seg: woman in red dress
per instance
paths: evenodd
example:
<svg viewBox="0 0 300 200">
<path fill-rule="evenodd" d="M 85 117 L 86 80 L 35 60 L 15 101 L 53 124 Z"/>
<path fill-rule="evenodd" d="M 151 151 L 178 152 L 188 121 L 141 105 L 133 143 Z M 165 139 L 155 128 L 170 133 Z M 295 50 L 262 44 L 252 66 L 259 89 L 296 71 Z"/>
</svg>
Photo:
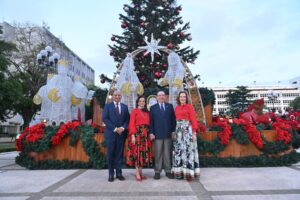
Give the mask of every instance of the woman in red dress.
<svg viewBox="0 0 300 200">
<path fill-rule="evenodd" d="M 172 171 L 177 179 L 184 179 L 191 180 L 200 176 L 200 172 L 199 157 L 198 153 L 197 144 L 196 130 L 198 127 L 198 123 L 196 117 L 196 113 L 193 107 L 188 100 L 188 94 L 185 90 L 178 93 L 177 102 L 177 107 L 175 108 L 176 124 L 176 132 L 175 130 L 176 137 L 174 137 L 173 148 L 174 149 L 172 161 Z"/>
<path fill-rule="evenodd" d="M 136 100 L 136 108 L 132 110 L 130 118 L 129 129 L 128 140 L 127 163 L 130 166 L 134 166 L 136 169 L 136 180 L 140 181 L 147 178 L 142 174 L 142 167 L 152 165 L 152 141 L 148 138 L 150 119 L 149 113 L 146 107 L 146 101 L 145 97 L 141 96 Z"/>
</svg>

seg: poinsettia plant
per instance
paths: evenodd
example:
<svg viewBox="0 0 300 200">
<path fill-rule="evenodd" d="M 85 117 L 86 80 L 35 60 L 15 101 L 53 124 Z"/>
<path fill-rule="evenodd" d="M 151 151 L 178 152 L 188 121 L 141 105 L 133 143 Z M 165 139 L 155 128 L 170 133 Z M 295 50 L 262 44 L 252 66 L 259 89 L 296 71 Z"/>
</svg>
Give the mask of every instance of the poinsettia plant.
<svg viewBox="0 0 300 200">
<path fill-rule="evenodd" d="M 25 138 L 27 142 L 34 143 L 44 137 L 45 135 L 44 128 L 45 130 L 45 124 L 41 123 L 30 127 L 26 127 L 19 137 L 16 141 L 16 148 L 19 152 L 20 151 L 23 149 L 23 141 Z"/>
<path fill-rule="evenodd" d="M 68 122 L 64 124 L 61 125 L 59 129 L 56 133 L 51 139 L 51 141 L 52 145 L 56 145 L 60 144 L 61 141 L 66 135 L 70 130 L 74 130 L 73 131 L 78 128 L 81 124 L 79 121 L 75 121 L 73 122 Z"/>
</svg>

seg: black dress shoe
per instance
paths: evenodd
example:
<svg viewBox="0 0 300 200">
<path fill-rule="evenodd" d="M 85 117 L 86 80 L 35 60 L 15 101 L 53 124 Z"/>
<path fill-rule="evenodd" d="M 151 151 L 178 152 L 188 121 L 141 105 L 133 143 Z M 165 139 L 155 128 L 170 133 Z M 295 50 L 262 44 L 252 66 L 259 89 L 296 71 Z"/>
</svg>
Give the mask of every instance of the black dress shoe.
<svg viewBox="0 0 300 200">
<path fill-rule="evenodd" d="M 119 175 L 115 177 L 121 181 L 124 181 L 125 179 L 122 175 Z"/>
<path fill-rule="evenodd" d="M 160 173 L 155 173 L 154 178 L 156 180 L 160 179 Z"/>
<path fill-rule="evenodd" d="M 114 181 L 114 177 L 113 176 L 109 176 L 108 181 L 109 182 L 113 182 Z"/>
<path fill-rule="evenodd" d="M 166 173 L 166 176 L 170 179 L 174 179 L 174 174 L 170 173 Z"/>
</svg>

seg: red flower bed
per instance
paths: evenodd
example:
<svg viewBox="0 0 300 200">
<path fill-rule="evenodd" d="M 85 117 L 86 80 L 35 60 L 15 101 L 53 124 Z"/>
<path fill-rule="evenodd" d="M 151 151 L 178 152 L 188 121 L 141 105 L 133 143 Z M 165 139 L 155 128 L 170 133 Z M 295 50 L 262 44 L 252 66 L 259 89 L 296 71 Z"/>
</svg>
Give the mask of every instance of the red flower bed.
<svg viewBox="0 0 300 200">
<path fill-rule="evenodd" d="M 248 136 L 249 139 L 257 148 L 262 149 L 263 147 L 263 140 L 259 131 L 257 130 L 255 125 L 250 123 L 247 121 L 243 119 L 234 119 L 233 122 L 234 123 L 238 125 L 243 125 L 243 127 Z"/>
<path fill-rule="evenodd" d="M 291 141 L 292 133 L 291 135 L 292 127 L 288 121 L 277 118 L 276 121 L 272 125 L 273 130 L 277 130 L 276 131 L 277 136 L 276 141 L 282 141 L 285 143 L 283 144 L 287 144 Z"/>
<path fill-rule="evenodd" d="M 74 130 L 79 126 L 81 125 L 81 123 L 77 121 L 73 121 L 75 122 L 68 122 L 62 125 L 61 125 L 59 129 L 51 139 L 51 141 L 52 145 L 56 145 L 60 144 L 61 141 L 66 135 L 69 131 L 69 129 Z"/>
<path fill-rule="evenodd" d="M 45 127 L 45 124 L 39 123 L 41 124 L 33 125 L 35 126 L 25 128 L 25 130 L 24 130 L 16 141 L 16 148 L 18 151 L 22 151 L 23 149 L 23 142 L 24 138 L 25 138 L 27 142 L 35 143 L 37 141 L 44 137 L 45 133 L 44 131 Z"/>
<path fill-rule="evenodd" d="M 222 131 L 218 132 L 218 135 L 220 140 L 223 145 L 228 145 L 230 140 L 230 138 L 232 134 L 231 127 L 227 122 L 228 121 L 222 122 L 221 121 L 213 124 L 216 126 L 218 126 L 222 128 Z"/>
</svg>

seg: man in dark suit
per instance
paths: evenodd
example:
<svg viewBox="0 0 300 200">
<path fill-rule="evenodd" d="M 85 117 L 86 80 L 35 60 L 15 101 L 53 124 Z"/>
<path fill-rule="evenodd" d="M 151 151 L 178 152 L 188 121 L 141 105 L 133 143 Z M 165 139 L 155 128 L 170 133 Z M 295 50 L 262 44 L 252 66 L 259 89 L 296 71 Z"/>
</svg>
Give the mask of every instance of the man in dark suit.
<svg viewBox="0 0 300 200">
<path fill-rule="evenodd" d="M 176 123 L 175 115 L 173 105 L 165 102 L 165 94 L 162 90 L 157 93 L 157 99 L 158 103 L 152 106 L 150 110 L 150 127 L 149 131 L 151 140 L 154 140 L 155 162 L 155 172 L 154 179 L 160 179 L 160 174 L 163 167 L 168 178 L 172 178 L 174 177 L 171 173 L 171 149 L 172 147 L 171 134 L 175 131 Z"/>
<path fill-rule="evenodd" d="M 108 181 L 110 182 L 114 181 L 114 174 L 116 169 L 116 178 L 122 181 L 125 179 L 122 174 L 123 156 L 124 144 L 127 134 L 127 129 L 129 121 L 129 114 L 128 107 L 124 104 L 120 102 L 122 97 L 120 91 L 114 91 L 113 96 L 113 102 L 105 105 L 102 118 L 105 125 L 106 125 L 105 129 L 104 134 L 107 150 L 107 159 L 108 163 L 109 175 Z"/>
</svg>

